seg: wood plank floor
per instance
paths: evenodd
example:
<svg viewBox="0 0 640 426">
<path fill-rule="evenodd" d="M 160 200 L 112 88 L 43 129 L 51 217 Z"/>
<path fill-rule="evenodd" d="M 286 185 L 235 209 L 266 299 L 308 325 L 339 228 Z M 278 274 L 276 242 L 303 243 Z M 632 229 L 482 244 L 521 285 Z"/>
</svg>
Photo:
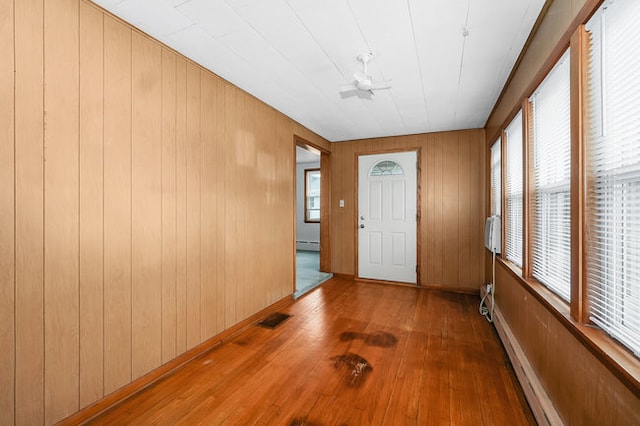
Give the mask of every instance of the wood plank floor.
<svg viewBox="0 0 640 426">
<path fill-rule="evenodd" d="M 95 425 L 136 424 L 191 425 L 195 424 L 326 425 L 529 425 L 535 423 L 494 330 L 477 312 L 478 297 L 398 286 L 360 283 L 334 278 L 282 311 L 292 316 L 275 329 L 253 326 L 93 421 Z"/>
</svg>

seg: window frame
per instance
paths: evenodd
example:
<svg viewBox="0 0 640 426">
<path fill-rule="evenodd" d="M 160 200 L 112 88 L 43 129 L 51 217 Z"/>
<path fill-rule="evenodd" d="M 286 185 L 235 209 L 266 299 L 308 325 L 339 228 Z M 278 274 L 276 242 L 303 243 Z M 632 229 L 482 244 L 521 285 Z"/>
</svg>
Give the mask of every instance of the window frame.
<svg viewBox="0 0 640 426">
<path fill-rule="evenodd" d="M 584 136 L 588 130 L 585 95 L 587 88 L 588 37 L 585 30 L 585 23 L 600 9 L 602 2 L 593 0 L 583 5 L 573 22 L 549 53 L 541 68 L 518 98 L 520 102 L 511 106 L 511 111 L 502 123 L 494 128 L 494 133 L 487 134 L 487 152 L 490 158 L 490 147 L 498 137 L 502 137 L 502 211 L 505 216 L 505 164 L 506 160 L 504 130 L 519 110 L 525 106 L 528 98 L 547 75 L 567 48 L 570 48 L 571 132 L 571 179 L 570 183 L 571 235 L 571 299 L 568 303 L 532 277 L 529 271 L 528 253 L 524 256 L 522 269 L 507 260 L 504 254 L 497 258 L 497 263 L 554 317 L 568 331 L 635 395 L 640 397 L 640 358 L 605 332 L 592 326 L 589 322 L 584 260 L 586 251 L 585 186 L 585 159 Z M 530 244 L 527 225 L 529 206 L 526 207 L 523 234 L 524 249 L 526 253 Z M 529 198 L 529 166 L 527 158 L 524 169 L 525 201 Z M 525 132 L 524 156 L 528 152 L 529 134 Z M 486 179 L 491 191 L 491 174 Z M 505 236 L 505 219 L 501 225 Z M 530 128 L 523 120 L 523 128 Z M 491 213 L 491 203 L 486 210 Z M 486 201 L 492 202 L 490 195 Z"/>
<path fill-rule="evenodd" d="M 539 225 L 538 220 L 537 197 L 539 190 L 550 194 L 548 188 L 539 188 L 536 181 L 537 175 L 535 168 L 537 140 L 535 122 L 536 115 L 535 98 L 540 91 L 546 88 L 545 86 L 554 71 L 558 70 L 561 63 L 571 66 L 571 50 L 569 46 L 553 65 L 549 71 L 535 88 L 532 93 L 525 101 L 525 106 L 522 108 L 528 110 L 523 119 L 523 124 L 526 134 L 526 151 L 527 161 L 525 181 L 529 182 L 526 211 L 527 223 L 526 227 L 528 231 L 526 237 L 525 245 L 526 259 L 524 263 L 526 264 L 527 278 L 535 280 L 546 287 L 561 298 L 563 302 L 570 304 L 571 298 L 571 240 L 572 236 L 571 229 L 571 212 L 569 216 L 569 234 L 568 257 L 569 277 L 567 283 L 569 287 L 568 299 L 554 289 L 552 284 L 545 283 L 542 279 L 534 276 L 535 263 L 534 254 L 535 231 Z M 569 207 L 572 207 L 571 178 L 571 172 L 569 170 L 568 183 L 560 185 L 556 185 L 554 194 L 562 194 L 566 193 L 569 197 Z M 568 106 L 569 120 L 569 144 L 568 148 L 569 160 L 569 167 L 571 164 L 571 152 L 572 148 L 571 131 L 571 99 Z M 571 90 L 571 70 L 568 74 L 570 92 Z"/>
<path fill-rule="evenodd" d="M 305 184 L 304 191 L 304 223 L 320 223 L 321 219 L 321 205 L 318 209 L 313 209 L 309 208 L 310 195 L 309 194 L 309 181 L 312 174 L 317 174 L 319 178 L 320 184 L 318 189 L 319 193 L 317 196 L 319 203 L 321 195 L 320 192 L 322 187 L 321 182 L 320 168 L 313 168 L 309 169 L 304 169 L 304 180 Z M 318 213 L 318 219 L 310 218 L 310 212 L 317 211 Z"/>
</svg>

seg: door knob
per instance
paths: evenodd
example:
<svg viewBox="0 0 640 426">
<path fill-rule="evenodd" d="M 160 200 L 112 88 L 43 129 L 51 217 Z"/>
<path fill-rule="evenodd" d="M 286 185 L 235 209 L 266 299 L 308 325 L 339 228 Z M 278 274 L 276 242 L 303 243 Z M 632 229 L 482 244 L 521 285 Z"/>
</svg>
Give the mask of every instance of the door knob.
<svg viewBox="0 0 640 426">
<path fill-rule="evenodd" d="M 360 224 L 360 228 L 363 228 L 361 229 L 365 228 L 365 225 L 364 224 Z"/>
<path fill-rule="evenodd" d="M 364 216 L 360 216 L 360 220 L 365 220 L 365 217 Z"/>
</svg>

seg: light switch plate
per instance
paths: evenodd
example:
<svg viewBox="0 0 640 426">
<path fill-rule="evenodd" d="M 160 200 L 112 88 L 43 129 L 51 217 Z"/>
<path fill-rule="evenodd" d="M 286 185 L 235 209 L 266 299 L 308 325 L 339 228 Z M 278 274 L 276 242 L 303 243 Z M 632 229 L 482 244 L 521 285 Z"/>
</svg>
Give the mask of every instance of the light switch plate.
<svg viewBox="0 0 640 426">
<path fill-rule="evenodd" d="M 340 208 L 344 208 L 344 201 L 345 200 L 341 199 L 340 198 L 339 203 Z"/>
</svg>

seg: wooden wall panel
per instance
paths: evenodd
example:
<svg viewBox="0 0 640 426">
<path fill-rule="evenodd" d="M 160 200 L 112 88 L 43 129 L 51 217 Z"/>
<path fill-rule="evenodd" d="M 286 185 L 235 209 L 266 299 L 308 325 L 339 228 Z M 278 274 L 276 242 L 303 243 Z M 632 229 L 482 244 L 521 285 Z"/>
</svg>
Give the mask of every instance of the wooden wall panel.
<svg viewBox="0 0 640 426">
<path fill-rule="evenodd" d="M 44 18 L 44 74 L 45 94 L 44 98 L 45 122 L 44 142 L 45 152 L 44 182 L 45 186 L 44 221 L 45 225 L 44 251 L 45 375 L 45 423 L 53 423 L 77 411 L 79 407 L 79 263 L 79 196 L 79 85 L 79 25 L 78 0 L 53 0 L 46 3 Z M 67 57 L 76 58 L 73 62 L 68 62 Z"/>
<path fill-rule="evenodd" d="M 80 98 L 79 157 L 79 230 L 80 236 L 79 245 L 80 337 L 80 407 L 85 407 L 103 396 L 103 309 L 103 169 L 103 32 L 103 14 L 94 7 L 80 3 L 80 67 L 79 94 Z"/>
<path fill-rule="evenodd" d="M 15 368 L 15 230 L 14 222 L 15 210 L 14 185 L 15 181 L 14 118 L 14 90 L 15 86 L 14 69 L 14 6 L 12 1 L 0 2 L 0 50 L 6 55 L 0 63 L 0 141 L 4 141 L 0 146 L 0 325 L 0 389 L 4 390 L 0 395 L 0 424 L 15 424 L 15 394 L 14 390 Z"/>
<path fill-rule="evenodd" d="M 161 364 L 162 285 L 161 272 L 161 234 L 162 228 L 161 179 L 162 152 L 161 135 L 161 69 L 161 47 L 141 34 L 134 32 L 132 36 L 132 128 L 131 132 L 132 194 L 132 379 L 137 378 Z"/>
<path fill-rule="evenodd" d="M 200 128 L 201 120 L 200 114 L 201 90 L 200 68 L 192 63 L 187 63 L 186 100 L 186 168 L 187 172 L 186 183 L 186 235 L 187 239 L 186 256 L 187 261 L 186 265 L 187 337 L 187 350 L 201 343 L 200 317 L 201 318 L 200 306 L 201 286 L 200 276 L 201 252 L 201 208 L 200 204 L 201 176 L 200 158 L 201 154 Z"/>
<path fill-rule="evenodd" d="M 40 424 L 44 421 L 44 256 L 44 169 L 43 158 L 44 154 L 43 61 L 43 32 L 44 6 L 42 0 L 15 1 L 15 199 L 15 415 L 16 423 L 23 424 L 33 423 Z"/>
<path fill-rule="evenodd" d="M 186 179 L 187 173 L 187 147 L 186 142 L 187 106 L 187 61 L 183 58 L 177 58 L 176 67 L 176 226 L 177 230 L 176 249 L 176 346 L 177 354 L 185 353 L 187 346 L 187 224 L 187 183 Z"/>
<path fill-rule="evenodd" d="M 429 183 L 427 190 L 434 191 L 427 194 L 427 198 L 431 201 L 427 207 L 430 214 L 422 214 L 422 218 L 432 225 L 428 231 L 426 246 L 427 250 L 427 263 L 423 267 L 422 273 L 426 280 L 426 284 L 437 285 L 443 283 L 443 241 L 444 233 L 442 225 L 444 216 L 442 199 L 443 193 L 443 141 L 440 134 L 431 136 L 431 144 L 426 151 L 426 155 L 429 160 L 426 167 L 422 170 L 427 176 Z"/>
<path fill-rule="evenodd" d="M 328 147 L 328 142 L 255 99 L 107 13 L 88 0 L 51 0 L 29 0 L 0 3 L 0 46 L 9 59 L 0 65 L 0 133 L 10 143 L 0 146 L 0 263 L 1 377 L 0 418 L 0 424 L 52 424 L 109 394 L 293 292 L 294 266 L 292 144 L 295 131 L 319 145 Z"/>
<path fill-rule="evenodd" d="M 458 223 L 464 223 L 471 224 L 478 211 L 474 211 L 471 196 L 473 192 L 481 192 L 476 188 L 472 187 L 472 177 L 471 173 L 475 171 L 474 180 L 480 175 L 474 164 L 478 164 L 478 156 L 472 157 L 475 153 L 473 141 L 468 136 L 468 134 L 461 134 L 459 140 L 458 171 L 458 183 L 459 187 L 458 194 Z M 472 281 L 474 264 L 466 262 L 471 258 L 473 250 L 473 245 L 472 236 L 474 230 L 471 225 L 466 232 L 459 232 L 457 241 L 458 249 L 457 254 L 458 274 L 457 279 L 460 286 L 471 288 L 478 284 Z M 481 200 L 474 205 L 482 204 Z"/>
<path fill-rule="evenodd" d="M 455 135 L 458 137 L 442 141 L 443 156 L 442 184 L 442 210 L 443 218 L 439 225 L 442 229 L 443 236 L 442 245 L 442 286 L 458 286 L 459 260 L 458 254 L 460 249 L 458 236 L 467 230 L 460 229 L 464 225 L 459 221 L 461 212 L 459 203 L 460 189 L 459 181 L 460 177 L 459 157 L 461 153 L 460 146 L 460 135 Z M 478 287 L 482 283 L 478 281 Z"/>
<path fill-rule="evenodd" d="M 225 205 L 227 196 L 225 190 L 225 179 L 219 178 L 225 175 L 226 160 L 225 155 L 225 127 L 226 120 L 225 97 L 225 84 L 221 79 L 216 79 L 215 119 L 217 124 L 214 130 L 215 146 L 213 162 L 210 166 L 215 172 L 214 182 L 215 200 L 215 233 L 213 242 L 217 249 L 215 261 L 216 299 L 216 333 L 226 329 L 225 322 L 226 277 L 225 264 Z"/>
<path fill-rule="evenodd" d="M 225 179 L 225 193 L 224 228 L 226 229 L 224 242 L 225 250 L 225 329 L 237 322 L 237 311 L 236 307 L 237 293 L 237 280 L 235 259 L 238 254 L 236 247 L 238 236 L 236 226 L 237 221 L 236 208 L 236 201 L 238 192 L 236 187 L 237 183 L 236 179 Z M 238 130 L 237 111 L 236 105 L 238 98 L 237 89 L 230 85 L 225 85 L 224 90 L 225 101 L 224 106 L 226 115 L 225 126 L 225 136 L 224 155 L 225 161 L 224 176 L 231 176 L 236 162 L 235 153 L 235 146 L 239 143 L 237 137 Z"/>
<path fill-rule="evenodd" d="M 333 170 L 332 177 L 332 272 L 355 275 L 356 247 L 355 218 L 357 214 L 356 176 L 355 172 L 356 155 L 394 150 L 421 148 L 420 162 L 421 233 L 420 245 L 421 285 L 442 286 L 449 288 L 468 290 L 477 290 L 484 280 L 483 224 L 484 206 L 483 188 L 484 182 L 484 132 L 480 130 L 460 131 L 363 140 L 337 143 L 331 146 Z M 339 199 L 344 199 L 345 207 L 339 208 Z"/>
<path fill-rule="evenodd" d="M 176 129 L 177 93 L 177 80 L 176 55 L 167 49 L 162 49 L 162 119 L 161 123 L 162 141 L 162 194 L 162 260 L 161 264 L 162 282 L 162 319 L 161 323 L 162 335 L 162 362 L 164 363 L 176 357 L 177 353 L 177 253 L 177 158 Z"/>
<path fill-rule="evenodd" d="M 606 424 L 627 425 L 636 424 L 640 419 L 638 408 L 638 398 L 622 383 L 542 305 L 523 288 L 502 263 L 496 263 L 496 301 L 509 325 L 521 344 L 533 368 L 536 372 L 563 421 L 567 424 Z"/>
<path fill-rule="evenodd" d="M 104 24 L 104 221 L 104 343 L 105 347 L 104 360 L 104 391 L 105 395 L 110 393 L 131 381 L 131 30 L 111 17 L 105 17 Z"/>
<path fill-rule="evenodd" d="M 216 150 L 216 128 L 219 124 L 216 119 L 216 113 L 217 83 L 211 75 L 202 73 L 201 78 L 201 152 L 200 160 L 201 180 L 201 293 L 200 301 L 201 321 L 201 333 L 203 337 L 214 335 L 217 330 L 217 310 L 216 298 L 217 294 L 216 259 L 217 255 L 216 236 L 216 183 L 218 171 L 214 166 Z"/>
<path fill-rule="evenodd" d="M 556 317 L 547 306 L 540 303 L 502 263 L 498 262 L 496 266 L 496 302 L 515 336 L 562 419 L 568 424 L 637 424 L 640 420 L 639 399 L 580 341 Z M 513 111 L 521 107 L 523 98 L 531 94 L 568 44 L 577 24 L 583 23 L 600 2 L 596 0 L 576 0 L 569 2 L 551 2 L 547 11 L 513 75 L 496 105 L 486 125 L 486 151 Z M 487 254 L 487 276 L 491 276 L 490 259 Z M 487 180 L 485 186 L 485 192 L 491 183 Z"/>
</svg>

